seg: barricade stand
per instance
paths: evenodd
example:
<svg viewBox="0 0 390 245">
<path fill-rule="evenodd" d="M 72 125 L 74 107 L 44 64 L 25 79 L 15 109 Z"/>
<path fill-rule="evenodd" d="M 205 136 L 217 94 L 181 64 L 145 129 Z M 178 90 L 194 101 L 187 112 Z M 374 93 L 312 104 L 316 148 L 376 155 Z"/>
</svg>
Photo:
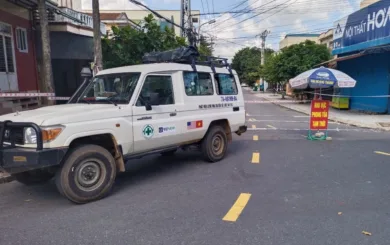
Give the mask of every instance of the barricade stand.
<svg viewBox="0 0 390 245">
<path fill-rule="evenodd" d="M 310 123 L 309 131 L 308 136 L 308 140 L 326 140 L 328 136 L 327 133 L 328 126 L 329 106 L 329 101 L 323 100 L 312 100 L 311 104 Z M 313 131 L 318 131 L 314 134 Z"/>
</svg>

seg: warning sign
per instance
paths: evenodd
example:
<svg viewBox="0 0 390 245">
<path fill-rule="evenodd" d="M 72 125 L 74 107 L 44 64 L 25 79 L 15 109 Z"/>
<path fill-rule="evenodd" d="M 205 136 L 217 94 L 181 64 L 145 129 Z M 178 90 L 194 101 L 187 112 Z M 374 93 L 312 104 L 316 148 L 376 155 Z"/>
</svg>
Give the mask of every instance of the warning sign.
<svg viewBox="0 0 390 245">
<path fill-rule="evenodd" d="M 327 130 L 328 128 L 329 105 L 329 101 L 321 100 L 312 100 L 311 104 L 310 125 L 310 129 L 313 130 Z"/>
</svg>

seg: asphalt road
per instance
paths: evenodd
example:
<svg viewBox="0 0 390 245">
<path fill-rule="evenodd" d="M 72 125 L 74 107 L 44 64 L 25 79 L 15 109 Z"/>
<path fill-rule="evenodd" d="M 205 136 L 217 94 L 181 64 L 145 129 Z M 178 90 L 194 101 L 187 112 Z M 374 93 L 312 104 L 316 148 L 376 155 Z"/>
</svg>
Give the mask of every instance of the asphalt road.
<svg viewBox="0 0 390 245">
<path fill-rule="evenodd" d="M 129 163 L 128 172 L 118 177 L 112 194 L 103 200 L 85 205 L 75 205 L 60 197 L 53 182 L 40 186 L 26 187 L 16 182 L 0 185 L 0 244 L 26 244 L 31 245 L 60 244 L 139 244 L 196 245 L 229 244 L 272 245 L 288 244 L 301 245 L 327 244 L 360 245 L 390 244 L 390 155 L 378 154 L 374 151 L 390 153 L 390 134 L 336 124 L 330 124 L 332 141 L 310 141 L 305 138 L 307 134 L 308 118 L 303 115 L 272 104 L 247 104 L 249 132 L 240 137 L 236 135 L 225 160 L 214 164 L 203 163 L 198 153 L 179 152 L 175 157 L 167 158 L 153 156 Z M 252 94 L 245 94 L 246 100 L 260 100 Z M 371 236 L 363 235 L 362 231 L 371 232 Z"/>
</svg>

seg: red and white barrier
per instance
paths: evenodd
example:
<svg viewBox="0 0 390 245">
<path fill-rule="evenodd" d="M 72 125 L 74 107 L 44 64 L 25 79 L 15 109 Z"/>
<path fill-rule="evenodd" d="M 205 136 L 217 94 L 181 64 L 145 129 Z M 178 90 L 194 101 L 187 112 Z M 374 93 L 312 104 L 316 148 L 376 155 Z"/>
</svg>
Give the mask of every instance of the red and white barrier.
<svg viewBox="0 0 390 245">
<path fill-rule="evenodd" d="M 56 95 L 53 93 L 0 93 L 0 98 L 5 98 L 26 97 L 52 97 Z"/>
</svg>

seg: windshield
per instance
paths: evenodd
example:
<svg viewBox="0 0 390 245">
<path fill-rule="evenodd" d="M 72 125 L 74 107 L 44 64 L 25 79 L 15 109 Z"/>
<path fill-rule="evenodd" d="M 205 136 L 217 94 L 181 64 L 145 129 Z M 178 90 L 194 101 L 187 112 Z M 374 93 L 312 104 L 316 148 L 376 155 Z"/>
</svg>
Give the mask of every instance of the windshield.
<svg viewBox="0 0 390 245">
<path fill-rule="evenodd" d="M 76 103 L 108 103 L 106 102 L 117 104 L 128 104 L 130 100 L 139 79 L 141 73 L 119 73 L 113 74 L 101 75 L 94 77 L 92 81 L 78 99 Z"/>
</svg>

